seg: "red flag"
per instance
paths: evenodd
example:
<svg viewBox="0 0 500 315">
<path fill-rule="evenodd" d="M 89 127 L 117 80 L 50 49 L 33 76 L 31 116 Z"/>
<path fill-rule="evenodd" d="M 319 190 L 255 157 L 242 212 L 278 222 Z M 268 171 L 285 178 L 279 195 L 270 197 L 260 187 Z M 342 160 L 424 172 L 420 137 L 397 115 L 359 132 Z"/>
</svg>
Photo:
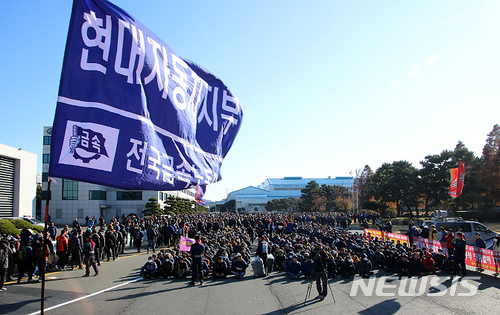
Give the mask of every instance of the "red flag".
<svg viewBox="0 0 500 315">
<path fill-rule="evenodd" d="M 458 196 L 462 195 L 464 185 L 465 175 L 465 168 L 462 162 L 460 161 L 459 160 L 458 177 L 458 185 L 457 190 Z"/>
<path fill-rule="evenodd" d="M 463 164 L 460 160 L 459 163 L 459 167 L 457 168 L 450 169 L 451 181 L 450 185 L 449 194 L 452 198 L 456 198 L 460 196 L 462 194 L 464 185 L 465 173 L 465 169 Z"/>
</svg>

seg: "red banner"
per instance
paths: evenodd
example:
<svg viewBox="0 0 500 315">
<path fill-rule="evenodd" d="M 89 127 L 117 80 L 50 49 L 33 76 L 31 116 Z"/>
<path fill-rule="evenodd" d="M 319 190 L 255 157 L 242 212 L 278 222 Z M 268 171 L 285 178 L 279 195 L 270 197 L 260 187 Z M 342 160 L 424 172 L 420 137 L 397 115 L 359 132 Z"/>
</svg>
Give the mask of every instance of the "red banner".
<svg viewBox="0 0 500 315">
<path fill-rule="evenodd" d="M 371 236 L 376 237 L 380 238 L 378 239 L 383 239 L 383 234 L 385 233 L 379 230 L 365 229 L 364 230 L 365 237 L 370 238 Z"/>
<path fill-rule="evenodd" d="M 416 246 L 420 248 L 421 248 L 425 247 L 430 249 L 431 247 L 436 253 L 439 249 L 443 249 L 444 254 L 447 255 L 447 250 L 446 243 L 444 243 L 434 240 L 423 238 L 417 237 L 413 237 L 414 244 L 418 245 Z"/>
<path fill-rule="evenodd" d="M 408 245 L 409 240 L 407 235 L 398 234 L 386 232 L 384 232 L 384 239 L 385 241 L 389 241 L 393 240 L 397 243 L 398 240 L 402 244 L 406 242 Z"/>
<path fill-rule="evenodd" d="M 493 251 L 491 250 L 478 248 L 473 246 L 466 246 L 466 265 L 496 272 L 499 272 L 500 262 L 500 252 Z"/>
<path fill-rule="evenodd" d="M 489 250 L 467 245 L 466 248 L 466 257 L 465 261 L 466 265 L 496 272 L 499 272 L 500 266 L 500 252 Z M 428 248 L 432 248 L 436 253 L 438 249 L 442 249 L 447 256 L 447 250 L 446 243 L 441 242 L 423 238 L 418 238 L 414 237 L 414 243 L 420 248 L 424 247 Z"/>
<path fill-rule="evenodd" d="M 454 198 L 455 198 L 459 197 L 462 193 L 464 185 L 465 173 L 465 169 L 463 164 L 460 160 L 459 163 L 459 167 L 457 168 L 450 169 L 450 173 L 451 177 L 450 184 L 449 195 Z"/>
</svg>

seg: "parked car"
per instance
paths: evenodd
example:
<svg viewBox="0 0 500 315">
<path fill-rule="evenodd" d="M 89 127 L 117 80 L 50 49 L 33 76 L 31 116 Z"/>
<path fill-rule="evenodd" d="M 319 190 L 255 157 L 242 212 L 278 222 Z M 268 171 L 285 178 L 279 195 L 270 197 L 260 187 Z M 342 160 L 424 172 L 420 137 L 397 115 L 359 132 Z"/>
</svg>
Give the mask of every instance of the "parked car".
<svg viewBox="0 0 500 315">
<path fill-rule="evenodd" d="M 447 231 L 451 229 L 455 235 L 460 229 L 462 230 L 466 239 L 467 245 L 474 245 L 476 238 L 475 236 L 476 232 L 480 233 L 482 238 L 486 241 L 487 247 L 488 248 L 492 245 L 493 239 L 498 233 L 492 230 L 483 224 L 479 222 L 462 220 L 461 218 L 433 218 L 430 220 L 428 220 L 423 223 L 423 226 L 427 226 L 434 225 L 438 231 L 437 238 L 440 241 L 442 234 L 439 229 L 442 227 Z"/>
<path fill-rule="evenodd" d="M 31 217 L 0 217 L 0 219 L 9 219 L 7 220 L 21 219 L 26 221 L 30 223 L 31 224 L 40 226 L 44 227 L 44 222 L 41 221 L 35 218 Z"/>
</svg>

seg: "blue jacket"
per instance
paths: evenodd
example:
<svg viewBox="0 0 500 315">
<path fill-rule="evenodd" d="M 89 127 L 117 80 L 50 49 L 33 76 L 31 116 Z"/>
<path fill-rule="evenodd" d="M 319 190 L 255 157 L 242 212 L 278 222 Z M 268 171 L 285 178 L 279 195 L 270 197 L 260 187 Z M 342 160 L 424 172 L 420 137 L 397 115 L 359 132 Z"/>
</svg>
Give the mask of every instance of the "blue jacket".
<svg viewBox="0 0 500 315">
<path fill-rule="evenodd" d="M 155 262 L 153 261 L 149 262 L 149 261 L 145 263 L 145 264 L 141 269 L 140 273 L 141 275 L 144 271 L 150 274 L 150 275 L 156 272 L 157 268 L 157 266 Z"/>
<path fill-rule="evenodd" d="M 202 258 L 205 251 L 205 247 L 203 244 L 196 242 L 192 245 L 191 244 L 190 256 L 191 254 L 191 259 L 200 259 Z"/>
<path fill-rule="evenodd" d="M 455 248 L 455 254 L 456 256 L 461 255 L 465 256 L 466 250 L 466 240 L 457 238 L 453 240 L 453 241 Z"/>
<path fill-rule="evenodd" d="M 299 261 L 295 262 L 292 261 L 289 267 L 289 272 L 290 272 L 295 275 L 299 273 L 300 272 L 302 268 L 301 267 L 301 263 Z"/>
<path fill-rule="evenodd" d="M 233 262 L 232 269 L 236 271 L 236 268 L 243 268 L 244 271 L 248 266 L 248 265 L 245 260 L 238 261 L 237 259 Z"/>
<path fill-rule="evenodd" d="M 478 239 L 476 239 L 475 245 L 476 247 L 485 249 L 486 247 L 486 243 L 484 239 L 480 238 Z"/>
</svg>

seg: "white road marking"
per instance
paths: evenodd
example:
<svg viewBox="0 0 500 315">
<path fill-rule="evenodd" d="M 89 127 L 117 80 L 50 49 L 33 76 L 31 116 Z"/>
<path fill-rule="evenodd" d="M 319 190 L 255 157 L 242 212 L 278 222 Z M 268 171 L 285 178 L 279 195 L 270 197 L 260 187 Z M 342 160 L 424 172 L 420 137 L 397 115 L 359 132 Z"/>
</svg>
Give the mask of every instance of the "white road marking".
<svg viewBox="0 0 500 315">
<path fill-rule="evenodd" d="M 144 279 L 141 277 L 136 279 L 114 286 L 97 292 L 72 300 L 44 309 L 44 312 L 52 310 L 78 301 L 103 293 L 117 288 L 131 283 Z M 42 313 L 40 312 L 42 311 L 39 311 L 28 314 L 29 315 L 34 315 Z"/>
</svg>

